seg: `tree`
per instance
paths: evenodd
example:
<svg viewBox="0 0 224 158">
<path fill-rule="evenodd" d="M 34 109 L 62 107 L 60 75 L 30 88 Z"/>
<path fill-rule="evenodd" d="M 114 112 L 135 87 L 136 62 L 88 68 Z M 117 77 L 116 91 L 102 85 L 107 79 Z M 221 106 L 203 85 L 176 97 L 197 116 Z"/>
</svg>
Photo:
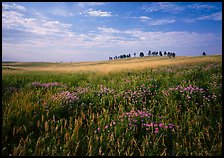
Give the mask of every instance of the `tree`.
<svg viewBox="0 0 224 158">
<path fill-rule="evenodd" d="M 136 53 L 134 53 L 134 58 L 136 55 Z"/>
<path fill-rule="evenodd" d="M 176 54 L 174 52 L 173 51 L 172 55 L 174 59 Z"/>
<path fill-rule="evenodd" d="M 144 57 L 144 53 L 142 52 L 140 52 L 140 57 Z"/>
<path fill-rule="evenodd" d="M 166 50 L 164 53 L 164 56 L 168 55 L 167 54 Z"/>
<path fill-rule="evenodd" d="M 201 54 L 204 56 L 206 56 L 206 53 L 204 52 Z"/>
<path fill-rule="evenodd" d="M 149 50 L 148 55 L 149 57 L 151 54 L 151 50 Z"/>
<path fill-rule="evenodd" d="M 169 51 L 168 54 L 167 54 L 170 59 L 171 57 L 171 53 Z"/>
<path fill-rule="evenodd" d="M 159 55 L 162 56 L 163 56 L 161 51 L 159 51 Z"/>
<path fill-rule="evenodd" d="M 120 56 L 121 60 L 122 58 L 126 58 L 128 56 L 125 54 L 121 55 Z"/>
</svg>

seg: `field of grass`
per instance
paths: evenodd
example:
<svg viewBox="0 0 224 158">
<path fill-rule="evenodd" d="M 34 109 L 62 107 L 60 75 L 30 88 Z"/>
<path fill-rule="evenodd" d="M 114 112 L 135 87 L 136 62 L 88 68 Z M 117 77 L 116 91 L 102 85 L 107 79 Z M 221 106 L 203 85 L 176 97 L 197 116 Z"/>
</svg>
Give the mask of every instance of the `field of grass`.
<svg viewBox="0 0 224 158">
<path fill-rule="evenodd" d="M 164 57 L 154 57 L 134 58 L 123 60 L 93 62 L 67 63 L 2 63 L 2 155 L 34 155 L 59 155 L 68 156 L 72 155 L 79 156 L 83 155 L 94 156 L 98 155 L 121 156 L 165 156 L 170 155 L 181 156 L 185 155 L 198 156 L 222 156 L 222 55 L 217 56 L 195 57 L 178 57 L 171 59 Z"/>
<path fill-rule="evenodd" d="M 36 62 L 28 63 L 17 62 L 7 63 L 3 63 L 3 69 L 4 69 L 3 73 L 24 73 L 22 72 L 26 71 L 57 72 L 61 73 L 84 72 L 97 72 L 102 74 L 107 74 L 111 72 L 116 72 L 132 70 L 141 70 L 147 68 L 153 68 L 161 66 L 177 65 L 182 64 L 188 64 L 200 62 L 208 62 L 216 61 L 219 56 L 215 55 L 211 56 L 201 57 L 195 57 L 177 56 L 175 59 L 166 57 L 166 56 L 161 57 L 159 56 L 155 56 L 140 58 L 141 57 L 136 58 L 132 58 L 119 60 L 101 61 L 95 62 L 88 62 L 66 63 L 44 63 L 46 62 L 40 63 Z M 17 70 L 15 71 L 12 70 Z"/>
</svg>

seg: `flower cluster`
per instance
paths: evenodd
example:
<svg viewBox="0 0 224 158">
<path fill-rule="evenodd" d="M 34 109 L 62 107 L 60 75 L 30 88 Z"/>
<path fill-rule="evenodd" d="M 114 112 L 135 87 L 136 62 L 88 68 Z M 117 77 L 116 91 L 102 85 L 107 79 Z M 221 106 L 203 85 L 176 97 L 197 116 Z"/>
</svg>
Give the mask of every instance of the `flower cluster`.
<svg viewBox="0 0 224 158">
<path fill-rule="evenodd" d="M 190 85 L 186 87 L 181 86 L 183 85 L 179 85 L 175 88 L 169 88 L 169 90 L 174 91 L 172 90 L 177 91 L 178 91 L 182 93 L 186 91 L 186 92 L 190 92 L 191 95 L 193 92 L 198 92 L 203 93 L 206 91 L 202 88 L 198 88 L 200 87 Z"/>
<path fill-rule="evenodd" d="M 205 96 L 203 96 L 204 99 L 209 102 L 209 101 L 217 99 L 217 97 L 213 92 L 213 94 Z"/>
<path fill-rule="evenodd" d="M 97 129 L 98 132 L 107 130 L 110 128 L 111 128 L 117 124 L 119 124 L 116 122 L 121 122 L 126 124 L 127 127 L 137 127 L 141 129 L 142 130 L 148 131 L 152 131 L 156 134 L 165 129 L 171 129 L 171 131 L 175 131 L 174 130 L 175 125 L 170 123 L 171 124 L 166 124 L 160 121 L 158 122 L 152 121 L 153 119 L 155 120 L 162 119 L 162 117 L 153 115 L 146 110 L 137 110 L 132 109 L 130 112 L 126 112 L 120 115 L 119 118 L 120 121 L 112 121 L 108 124 L 101 128 L 99 126 Z"/>
<path fill-rule="evenodd" d="M 100 89 L 101 90 L 97 91 L 97 95 L 100 96 L 106 95 L 109 94 L 113 94 L 114 92 L 114 90 L 112 89 L 110 89 L 102 85 L 100 85 Z"/>
<path fill-rule="evenodd" d="M 127 101 L 135 103 L 140 102 L 146 102 L 153 94 L 154 96 L 154 92 L 151 92 L 150 88 L 144 86 L 146 85 L 142 84 L 141 86 L 137 86 L 136 88 L 137 89 L 133 91 L 131 90 L 126 90 L 119 95 L 124 99 L 129 100 Z"/>
<path fill-rule="evenodd" d="M 62 91 L 64 92 L 61 92 L 57 94 L 52 96 L 52 100 L 55 101 L 59 101 L 57 100 L 62 101 L 68 101 L 70 103 L 75 102 L 79 100 L 79 97 L 78 97 L 76 92 L 70 93 L 72 92 L 66 91 Z"/>
<path fill-rule="evenodd" d="M 57 82 L 44 83 L 36 82 L 32 82 L 32 86 L 39 87 L 51 87 L 56 86 L 57 87 L 61 87 L 62 85 L 62 87 L 66 86 L 62 84 Z"/>
<path fill-rule="evenodd" d="M 216 74 L 212 74 L 211 78 L 210 76 L 210 81 L 212 82 L 209 83 L 210 87 L 212 87 L 214 89 L 222 87 L 222 75 Z"/>
<path fill-rule="evenodd" d="M 172 124 L 169 124 L 167 125 L 161 122 L 157 122 L 151 121 L 156 118 L 157 120 L 162 118 L 161 116 L 157 116 L 153 115 L 147 111 L 145 110 L 139 110 L 135 111 L 133 108 L 130 112 L 123 113 L 120 117 L 120 119 L 122 119 L 126 118 L 128 121 L 128 125 L 129 127 L 134 126 L 139 126 L 149 132 L 150 128 L 153 129 L 154 133 L 158 133 L 159 131 L 160 130 L 164 128 L 165 129 L 169 128 L 172 129 L 176 125 Z"/>
</svg>

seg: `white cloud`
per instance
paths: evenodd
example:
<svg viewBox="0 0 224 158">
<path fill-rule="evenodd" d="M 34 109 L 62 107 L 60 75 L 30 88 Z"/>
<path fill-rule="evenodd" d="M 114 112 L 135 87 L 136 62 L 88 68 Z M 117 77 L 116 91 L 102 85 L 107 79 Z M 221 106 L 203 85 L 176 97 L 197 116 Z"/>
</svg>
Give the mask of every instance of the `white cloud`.
<svg viewBox="0 0 224 158">
<path fill-rule="evenodd" d="M 78 1 L 77 6 L 84 8 L 82 7 L 89 6 L 98 6 L 106 4 L 102 2 L 79 2 Z"/>
<path fill-rule="evenodd" d="M 179 12 L 184 10 L 184 7 L 182 6 L 177 5 L 176 3 L 170 2 L 154 2 L 152 3 L 148 3 L 150 4 L 143 5 L 142 9 L 147 12 L 155 12 L 159 11 L 173 13 L 179 13 Z"/>
<path fill-rule="evenodd" d="M 91 37 L 93 40 L 93 44 L 95 41 L 95 46 L 102 47 L 114 47 L 118 45 L 120 49 L 131 49 L 135 50 L 138 49 L 148 49 L 152 48 L 157 49 L 168 50 L 166 49 L 173 50 L 178 50 L 180 54 L 181 52 L 184 48 L 189 49 L 195 48 L 195 50 L 199 48 L 202 49 L 206 47 L 207 50 L 208 48 L 203 44 L 208 43 L 209 43 L 214 45 L 217 41 L 221 42 L 221 37 L 211 33 L 203 33 L 189 32 L 183 31 L 177 32 L 179 31 L 163 32 L 153 32 L 147 31 L 149 32 L 138 30 L 128 30 L 124 31 L 112 28 L 105 28 L 104 26 L 104 30 L 107 30 L 105 35 L 105 31 L 101 34 L 96 34 Z M 111 32 L 108 35 L 107 32 Z M 129 39 L 132 38 L 132 40 Z"/>
<path fill-rule="evenodd" d="M 2 27 L 5 27 L 9 29 L 10 28 L 17 28 L 17 26 L 21 25 L 22 21 L 20 20 L 23 19 L 23 14 L 16 11 L 2 11 Z"/>
<path fill-rule="evenodd" d="M 75 60 L 75 56 L 91 56 L 93 60 L 97 60 L 97 56 L 93 57 L 91 53 L 92 52 L 98 53 L 105 52 L 101 54 L 104 55 L 106 59 L 113 54 L 118 55 L 124 51 L 131 53 L 141 51 L 146 52 L 150 49 L 151 50 L 173 51 L 177 53 L 177 55 L 194 53 L 195 52 L 199 52 L 201 54 L 202 51 L 214 51 L 214 48 L 219 51 L 222 39 L 222 36 L 219 34 L 205 33 L 201 33 L 181 31 L 159 32 L 143 31 L 138 29 L 120 30 L 115 28 L 105 27 L 98 27 L 99 33 L 98 31 L 79 34 L 72 32 L 72 36 L 63 36 L 63 38 L 58 38 L 55 34 L 51 34 L 48 36 L 37 36 L 31 35 L 31 37 L 25 40 L 18 42 L 8 41 L 3 38 L 3 42 L 2 44 L 4 53 L 3 55 L 4 59 L 7 56 L 5 52 L 11 52 L 11 56 L 13 57 L 12 52 L 25 52 L 28 54 L 33 53 L 33 59 L 36 55 L 38 57 L 36 59 L 42 60 L 40 56 L 44 57 L 44 52 L 46 52 L 46 60 L 63 60 L 65 57 L 67 61 Z M 53 21 L 45 24 L 48 26 L 57 25 L 61 22 Z M 25 53 L 22 55 L 25 56 Z"/>
<path fill-rule="evenodd" d="M 153 26 L 159 25 L 163 25 L 173 23 L 177 20 L 173 19 L 168 19 L 170 18 L 166 19 L 163 19 L 151 20 L 147 23 L 150 25 L 154 25 Z"/>
<path fill-rule="evenodd" d="M 181 31 L 159 32 L 152 32 L 148 31 L 134 30 L 132 29 L 123 31 L 118 29 L 103 27 L 101 27 L 97 28 L 103 32 L 98 33 L 86 34 L 82 36 L 89 40 L 89 46 L 108 47 L 113 47 L 117 45 L 122 49 L 123 48 L 130 49 L 134 49 L 138 48 L 139 49 L 143 47 L 145 48 L 152 47 L 159 49 L 176 49 L 178 48 L 180 50 L 184 48 L 202 47 L 203 48 L 205 43 L 209 43 L 214 44 L 217 39 L 220 40 L 220 36 L 210 33 L 201 33 Z"/>
<path fill-rule="evenodd" d="M 68 35 L 72 33 L 68 30 L 70 29 L 72 25 L 70 24 L 62 23 L 58 21 L 53 20 L 49 20 L 41 18 L 34 18 L 24 17 L 26 16 L 22 13 L 17 11 L 10 11 L 3 10 L 2 13 L 2 26 L 3 28 L 12 29 L 22 30 L 24 31 L 42 35 L 52 34 L 61 35 Z"/>
<path fill-rule="evenodd" d="M 143 21 L 146 21 L 152 19 L 150 17 L 146 16 L 140 16 L 142 17 L 138 17 Z"/>
<path fill-rule="evenodd" d="M 207 16 L 203 16 L 196 19 L 198 20 L 213 20 L 217 21 L 222 20 L 222 12 L 217 12 L 219 13 L 215 13 Z"/>
<path fill-rule="evenodd" d="M 196 3 L 196 4 L 186 6 L 188 7 L 186 8 L 199 10 L 205 9 L 208 10 L 210 9 L 214 9 L 215 7 L 215 6 L 203 4 Z"/>
<path fill-rule="evenodd" d="M 102 27 L 98 27 L 98 29 L 105 33 L 120 33 L 120 31 L 112 28 Z"/>
<path fill-rule="evenodd" d="M 62 8 L 56 7 L 58 8 L 54 7 L 56 8 L 51 8 L 50 12 L 55 15 L 58 16 L 68 17 L 69 16 L 73 16 L 74 14 L 68 10 L 64 8 Z"/>
<path fill-rule="evenodd" d="M 166 18 L 158 19 L 154 19 L 147 16 L 141 16 L 139 17 L 124 17 L 127 18 L 132 18 L 136 19 L 137 18 L 141 20 L 143 22 L 148 23 L 146 24 L 154 26 L 159 25 L 163 25 L 172 23 L 176 22 L 176 20 L 171 18 Z"/>
<path fill-rule="evenodd" d="M 99 17 L 97 16 L 102 17 L 108 17 L 112 16 L 111 12 L 107 12 L 99 10 L 94 10 L 91 8 L 84 13 L 89 14 L 87 15 L 92 16 Z"/>
<path fill-rule="evenodd" d="M 187 5 L 178 5 L 182 2 L 173 3 L 175 2 L 154 2 L 152 3 L 148 3 L 150 4 L 143 5 L 142 9 L 147 12 L 159 12 L 157 11 L 172 13 L 179 13 L 187 9 L 196 10 L 196 11 L 201 10 L 209 10 L 217 8 L 211 3 L 210 4 L 212 5 L 198 3 Z"/>
<path fill-rule="evenodd" d="M 26 9 L 24 6 L 13 3 L 12 4 L 10 3 L 4 3 L 3 2 L 2 7 L 4 10 L 10 10 L 8 9 L 12 10 L 16 10 L 23 11 L 23 12 L 27 10 Z"/>
</svg>

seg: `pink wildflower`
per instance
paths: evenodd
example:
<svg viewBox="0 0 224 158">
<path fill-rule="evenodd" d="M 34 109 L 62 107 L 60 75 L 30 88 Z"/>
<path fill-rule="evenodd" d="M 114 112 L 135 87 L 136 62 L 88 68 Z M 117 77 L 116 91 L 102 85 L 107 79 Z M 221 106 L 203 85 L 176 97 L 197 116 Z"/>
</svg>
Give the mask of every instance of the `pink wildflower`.
<svg viewBox="0 0 224 158">
<path fill-rule="evenodd" d="M 161 123 L 160 122 L 159 127 L 162 127 L 164 125 Z"/>
</svg>

